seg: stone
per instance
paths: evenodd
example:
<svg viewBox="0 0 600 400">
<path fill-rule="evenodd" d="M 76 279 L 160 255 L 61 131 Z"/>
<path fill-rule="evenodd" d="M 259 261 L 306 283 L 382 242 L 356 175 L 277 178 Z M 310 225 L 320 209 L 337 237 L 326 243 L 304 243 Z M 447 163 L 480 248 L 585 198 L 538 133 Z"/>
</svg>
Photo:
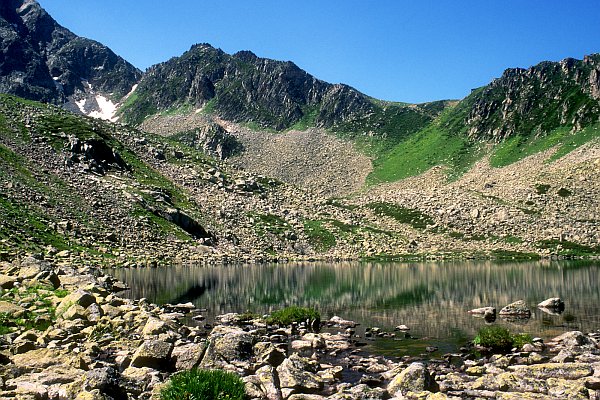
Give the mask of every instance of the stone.
<svg viewBox="0 0 600 400">
<path fill-rule="evenodd" d="M 336 326 L 345 327 L 350 327 L 352 328 L 357 326 L 358 325 L 355 321 L 346 320 L 338 316 L 333 316 L 329 321 L 329 323 Z"/>
<path fill-rule="evenodd" d="M 313 393 L 322 389 L 323 385 L 322 379 L 316 374 L 317 370 L 316 363 L 295 353 L 285 360 L 277 368 L 281 387 L 296 390 L 305 393 Z"/>
<path fill-rule="evenodd" d="M 555 298 L 549 298 L 541 302 L 537 305 L 539 308 L 543 308 L 560 311 L 564 311 L 565 308 L 565 304 L 563 300 L 558 297 L 553 297 Z"/>
<path fill-rule="evenodd" d="M 500 315 L 508 316 L 525 317 L 531 317 L 531 311 L 527 305 L 523 300 L 518 300 L 504 307 L 500 311 Z"/>
<path fill-rule="evenodd" d="M 181 346 L 176 346 L 171 353 L 172 364 L 174 365 L 176 370 L 189 370 L 199 365 L 206 351 L 207 345 L 206 341 L 199 343 L 192 343 Z"/>
<path fill-rule="evenodd" d="M 82 380 L 82 386 L 84 390 L 89 391 L 99 390 L 100 392 L 109 394 L 114 398 L 125 398 L 126 394 L 121 386 L 118 372 L 114 369 L 110 367 L 103 367 L 101 368 L 97 368 L 86 372 Z"/>
<path fill-rule="evenodd" d="M 22 307 L 18 305 L 5 301 L 0 301 L 0 313 L 3 313 L 8 314 L 14 316 L 24 313 L 25 309 Z"/>
<path fill-rule="evenodd" d="M 142 343 L 142 345 L 137 349 L 132 358 L 131 362 L 131 366 L 139 368 L 144 367 L 159 369 L 167 368 L 169 364 L 171 352 L 173 348 L 173 344 L 158 340 L 149 340 Z"/>
<path fill-rule="evenodd" d="M 79 305 L 85 309 L 92 304 L 96 303 L 96 299 L 91 293 L 83 289 L 79 289 L 71 293 L 64 298 L 62 300 L 58 306 L 57 305 L 56 314 L 57 316 L 61 316 L 67 309 L 74 305 Z"/>
<path fill-rule="evenodd" d="M 16 355 L 12 357 L 12 361 L 16 367 L 23 371 L 39 370 L 47 368 L 54 365 L 70 364 L 70 358 L 68 355 L 61 351 L 53 349 L 37 349 L 21 354 Z"/>
<path fill-rule="evenodd" d="M 282 395 L 281 390 L 276 382 L 276 373 L 274 367 L 266 365 L 260 368 L 256 371 L 255 375 L 252 375 L 242 378 L 246 386 L 246 391 L 248 395 L 254 398 L 258 398 L 270 400 L 282 400 Z"/>
<path fill-rule="evenodd" d="M 545 364 L 509 366 L 508 368 L 520 377 L 527 377 L 537 379 L 561 378 L 564 379 L 578 379 L 587 377 L 592 375 L 594 371 L 590 364 L 576 363 L 543 363 Z"/>
<path fill-rule="evenodd" d="M 286 357 L 285 356 L 284 352 L 277 348 L 273 343 L 269 342 L 259 342 L 254 345 L 254 352 L 256 359 L 259 364 L 267 364 L 276 367 L 280 365 Z"/>
<path fill-rule="evenodd" d="M 248 362 L 253 355 L 253 346 L 256 339 L 250 334 L 237 327 L 223 326 L 217 326 L 212 331 L 208 339 L 209 345 L 201 364 L 202 367 L 214 367 L 219 365 L 223 362 L 230 363 L 234 361 Z"/>
<path fill-rule="evenodd" d="M 397 396 L 404 395 L 409 392 L 433 391 L 436 386 L 434 381 L 426 367 L 423 363 L 416 362 L 411 364 L 394 377 L 387 386 L 387 391 L 393 396 Z"/>
<path fill-rule="evenodd" d="M 572 332 L 567 332 L 559 336 L 552 339 L 552 343 L 556 344 L 567 350 L 575 351 L 579 352 L 584 351 L 589 351 L 595 353 L 599 351 L 597 341 L 592 338 L 586 335 L 579 331 L 570 331 Z"/>
<path fill-rule="evenodd" d="M 167 332 L 169 326 L 165 322 L 159 319 L 151 317 L 146 323 L 141 333 L 145 336 L 149 336 L 158 335 Z"/>
<path fill-rule="evenodd" d="M 5 289 L 12 289 L 17 281 L 18 283 L 18 278 L 13 276 L 8 275 L 0 274 L 0 288 Z"/>
</svg>

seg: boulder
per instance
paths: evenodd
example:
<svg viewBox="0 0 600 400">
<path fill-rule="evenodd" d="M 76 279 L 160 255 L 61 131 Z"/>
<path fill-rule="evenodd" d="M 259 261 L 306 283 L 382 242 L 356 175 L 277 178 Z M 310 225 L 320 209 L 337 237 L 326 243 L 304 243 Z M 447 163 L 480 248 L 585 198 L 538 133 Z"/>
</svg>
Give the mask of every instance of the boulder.
<svg viewBox="0 0 600 400">
<path fill-rule="evenodd" d="M 256 357 L 257 362 L 262 365 L 267 364 L 276 367 L 282 363 L 285 358 L 284 352 L 277 348 L 273 343 L 269 342 L 258 342 L 254 347 L 254 353 Z"/>
<path fill-rule="evenodd" d="M 555 298 L 549 298 L 539 303 L 537 307 L 542 308 L 553 310 L 560 312 L 564 311 L 565 307 L 565 304 L 563 300 L 558 297 L 553 297 Z"/>
<path fill-rule="evenodd" d="M 146 367 L 156 369 L 164 369 L 168 367 L 173 346 L 171 343 L 158 340 L 150 340 L 144 342 L 136 351 L 132 357 L 131 366 L 139 368 Z"/>
<path fill-rule="evenodd" d="M 584 351 L 588 351 L 592 353 L 598 353 L 599 351 L 598 344 L 596 340 L 586 335 L 579 331 L 570 331 L 572 332 L 567 332 L 555 338 L 551 341 L 554 345 L 562 347 L 562 348 L 570 351 L 579 353 Z"/>
<path fill-rule="evenodd" d="M 315 362 L 294 353 L 288 358 L 283 361 L 281 365 L 277 367 L 281 388 L 285 388 L 304 393 L 311 393 L 319 391 L 323 388 L 323 380 L 316 374 L 317 370 L 317 366 Z"/>
<path fill-rule="evenodd" d="M 96 303 L 96 299 L 91 293 L 83 289 L 79 289 L 71 293 L 64 298 L 57 307 L 56 311 L 56 315 L 60 316 L 69 309 L 72 305 L 79 305 L 85 309 L 92 304 Z"/>
<path fill-rule="evenodd" d="M 511 316 L 516 317 L 527 318 L 531 316 L 531 311 L 527 305 L 523 300 L 518 300 L 506 306 L 501 309 L 499 314 L 505 316 Z"/>
<path fill-rule="evenodd" d="M 571 380 L 583 378 L 590 376 L 595 372 L 590 364 L 578 363 L 544 363 L 546 364 L 527 365 L 509 366 L 508 368 L 513 371 L 517 376 L 522 377 L 545 380 L 551 378 L 571 379 Z"/>
<path fill-rule="evenodd" d="M 346 320 L 338 316 L 333 316 L 329 321 L 329 323 L 335 326 L 345 327 L 349 327 L 352 328 L 357 326 L 358 325 L 355 321 Z"/>
<path fill-rule="evenodd" d="M 189 370 L 199 365 L 206 351 L 207 345 L 206 341 L 201 343 L 191 343 L 180 346 L 176 346 L 173 350 L 171 355 L 172 363 L 176 370 Z"/>
<path fill-rule="evenodd" d="M 227 363 L 240 362 L 246 362 L 250 361 L 253 355 L 253 347 L 255 340 L 254 336 L 237 327 L 223 326 L 221 325 L 214 328 L 208 339 L 209 345 L 202 361 L 201 366 L 206 368 L 210 368 L 218 366 L 223 362 Z"/>
<path fill-rule="evenodd" d="M 159 319 L 151 317 L 146 323 L 141 333 L 145 336 L 149 336 L 158 335 L 167 332 L 168 328 L 167 324 L 163 321 Z"/>
<path fill-rule="evenodd" d="M 246 393 L 253 398 L 257 398 L 271 400 L 281 400 L 283 397 L 281 391 L 276 382 L 276 376 L 275 369 L 271 366 L 267 365 L 260 368 L 256 371 L 255 375 L 251 375 L 244 378 L 243 379 L 246 389 Z"/>
<path fill-rule="evenodd" d="M 479 308 L 473 309 L 468 311 L 468 313 L 473 315 L 475 316 L 482 317 L 487 321 L 494 321 L 496 318 L 496 308 L 494 307 L 481 307 L 483 308 Z"/>
<path fill-rule="evenodd" d="M 13 276 L 8 275 L 0 274 L 0 288 L 5 289 L 12 289 L 17 281 L 18 283 L 18 278 Z"/>
<path fill-rule="evenodd" d="M 435 382 L 424 364 L 416 362 L 411 364 L 394 377 L 387 386 L 387 391 L 393 396 L 401 397 L 402 396 L 409 392 L 435 391 L 436 387 Z"/>
</svg>

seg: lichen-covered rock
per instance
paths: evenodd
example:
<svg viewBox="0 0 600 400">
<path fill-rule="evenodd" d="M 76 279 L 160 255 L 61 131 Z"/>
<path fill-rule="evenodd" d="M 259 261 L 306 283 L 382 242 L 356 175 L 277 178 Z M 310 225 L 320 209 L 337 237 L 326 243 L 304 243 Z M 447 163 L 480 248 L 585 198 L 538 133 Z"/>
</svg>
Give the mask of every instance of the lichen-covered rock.
<svg viewBox="0 0 600 400">
<path fill-rule="evenodd" d="M 544 364 L 511 366 L 508 368 L 520 377 L 525 377 L 539 379 L 559 378 L 566 379 L 578 379 L 590 376 L 595 372 L 590 364 L 576 363 L 546 363 Z"/>
<path fill-rule="evenodd" d="M 404 395 L 410 391 L 414 392 L 431 391 L 435 390 L 436 386 L 435 382 L 424 364 L 415 362 L 411 364 L 394 377 L 388 385 L 387 389 L 390 394 L 394 396 Z"/>
<path fill-rule="evenodd" d="M 528 317 L 531 315 L 531 311 L 527 305 L 523 300 L 518 300 L 504 307 L 500 310 L 499 314 L 505 316 L 524 317 Z"/>
<path fill-rule="evenodd" d="M 317 366 L 315 362 L 300 356 L 294 353 L 289 358 L 285 359 L 281 365 L 277 369 L 281 387 L 295 390 L 300 392 L 309 393 L 319 391 L 323 386 L 323 380 L 316 374 L 317 370 Z"/>
</svg>

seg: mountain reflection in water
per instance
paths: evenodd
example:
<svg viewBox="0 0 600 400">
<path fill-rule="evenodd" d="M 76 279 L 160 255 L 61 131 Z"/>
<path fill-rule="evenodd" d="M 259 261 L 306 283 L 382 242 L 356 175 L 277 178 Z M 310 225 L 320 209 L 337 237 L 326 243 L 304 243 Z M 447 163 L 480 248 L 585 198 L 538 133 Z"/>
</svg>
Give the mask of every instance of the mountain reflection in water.
<svg viewBox="0 0 600 400">
<path fill-rule="evenodd" d="M 578 329 L 585 332 L 600 329 L 600 291 L 598 274 L 600 270 L 598 262 L 537 261 L 533 262 L 505 263 L 489 261 L 485 262 L 403 263 L 318 263 L 239 266 L 176 266 L 148 269 L 116 269 L 107 271 L 133 288 L 123 295 L 135 298 L 144 298 L 159 304 L 192 301 L 197 307 L 206 309 L 209 319 L 221 313 L 250 311 L 261 314 L 290 305 L 314 307 L 326 318 L 336 315 L 359 322 L 364 326 L 376 326 L 388 330 L 400 324 L 410 326 L 412 335 L 434 339 L 439 342 L 450 341 L 455 342 L 472 338 L 485 322 L 468 314 L 467 310 L 492 305 L 498 309 L 521 298 L 532 308 L 532 318 L 518 322 L 496 321 L 512 330 L 549 338 L 568 330 Z M 565 312 L 559 315 L 550 315 L 536 308 L 536 304 L 549 297 L 561 297 L 566 303 Z"/>
</svg>

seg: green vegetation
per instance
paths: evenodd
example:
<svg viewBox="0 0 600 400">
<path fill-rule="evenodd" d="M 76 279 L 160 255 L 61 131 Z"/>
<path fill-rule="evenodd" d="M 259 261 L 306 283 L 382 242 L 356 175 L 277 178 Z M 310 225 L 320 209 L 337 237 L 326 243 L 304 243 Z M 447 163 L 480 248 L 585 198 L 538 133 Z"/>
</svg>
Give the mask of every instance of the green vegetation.
<svg viewBox="0 0 600 400">
<path fill-rule="evenodd" d="M 321 252 L 325 252 L 327 251 L 336 245 L 336 239 L 334 235 L 327 229 L 323 225 L 323 221 L 318 221 L 306 220 L 304 223 L 304 231 L 308 238 L 309 242 L 317 251 Z"/>
<path fill-rule="evenodd" d="M 494 352 L 504 353 L 509 351 L 514 347 L 520 348 L 527 343 L 532 343 L 532 339 L 530 335 L 526 334 L 518 334 L 514 335 L 507 329 L 503 327 L 495 325 L 482 327 L 473 341 L 475 345 L 487 348 Z"/>
<path fill-rule="evenodd" d="M 248 216 L 254 220 L 254 227 L 258 235 L 263 236 L 268 233 L 278 236 L 280 236 L 292 229 L 285 219 L 276 215 L 272 214 L 249 213 Z"/>
<path fill-rule="evenodd" d="M 289 325 L 295 322 L 298 323 L 308 321 L 320 320 L 320 313 L 314 309 L 294 306 L 290 306 L 280 310 L 275 311 L 267 318 L 266 323 L 273 325 L 280 325 L 282 326 Z"/>
<path fill-rule="evenodd" d="M 194 399 L 211 400 L 244 400 L 248 398 L 245 392 L 245 386 L 240 377 L 232 373 L 218 370 L 210 370 L 192 369 L 192 370 L 180 372 L 171 376 L 169 381 L 165 387 L 160 391 L 160 400 L 190 400 Z"/>
<path fill-rule="evenodd" d="M 400 223 L 408 224 L 417 229 L 425 229 L 427 226 L 434 225 L 434 220 L 428 215 L 416 209 L 405 208 L 395 204 L 382 202 L 374 202 L 366 205 L 369 208 L 379 215 L 391 217 Z"/>
<path fill-rule="evenodd" d="M 550 239 L 548 240 L 543 240 L 537 243 L 537 247 L 543 249 L 549 249 L 553 250 L 557 254 L 567 256 L 585 256 L 596 255 L 600 254 L 600 245 L 594 247 L 583 245 L 569 241 L 565 240 L 560 241 L 555 239 Z"/>
<path fill-rule="evenodd" d="M 36 310 L 25 309 L 21 312 L 13 313 L 0 313 L 0 334 L 10 333 L 13 327 L 21 327 L 27 330 L 32 329 L 42 331 L 46 330 L 56 318 L 54 304 L 52 300 L 53 295 L 60 298 L 67 296 L 68 292 L 64 290 L 54 290 L 53 286 L 45 285 L 37 285 L 28 287 L 21 287 L 3 291 L 3 299 L 10 302 L 15 302 L 19 299 L 27 298 L 29 302 L 36 305 Z"/>
<path fill-rule="evenodd" d="M 571 196 L 572 192 L 569 190 L 565 188 L 562 188 L 558 190 L 557 193 L 559 196 L 564 198 L 567 197 Z"/>
<path fill-rule="evenodd" d="M 573 132 L 571 126 L 564 126 L 557 128 L 545 135 L 526 136 L 520 135 L 515 136 L 506 140 L 497 146 L 490 159 L 491 165 L 495 167 L 502 167 L 521 160 L 526 157 L 549 149 L 558 145 L 557 151 L 546 161 L 554 161 L 595 138 L 600 137 L 600 124 L 596 124 L 587 127 L 579 132 Z"/>
<path fill-rule="evenodd" d="M 538 195 L 546 194 L 550 188 L 550 185 L 544 184 L 539 184 L 535 186 L 536 192 Z"/>
</svg>

